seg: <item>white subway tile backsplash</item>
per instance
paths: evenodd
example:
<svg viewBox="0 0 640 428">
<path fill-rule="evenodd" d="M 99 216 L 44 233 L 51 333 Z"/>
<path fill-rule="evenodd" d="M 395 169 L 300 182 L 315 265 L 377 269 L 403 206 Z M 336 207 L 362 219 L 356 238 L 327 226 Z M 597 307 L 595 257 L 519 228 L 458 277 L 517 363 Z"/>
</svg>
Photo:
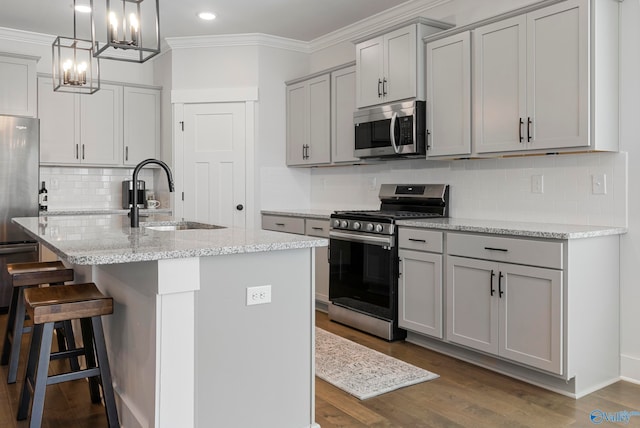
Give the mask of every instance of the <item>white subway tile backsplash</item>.
<svg viewBox="0 0 640 428">
<path fill-rule="evenodd" d="M 133 169 L 113 168 L 87 168 L 65 167 L 51 167 L 41 166 L 40 171 L 40 181 L 45 181 L 48 188 L 49 210 L 78 209 L 121 209 L 122 180 L 131 180 Z M 147 190 L 154 188 L 153 170 L 142 169 L 139 175 L 139 179 L 144 180 Z"/>
<path fill-rule="evenodd" d="M 627 226 L 627 153 L 595 153 L 447 161 L 410 160 L 385 162 L 373 165 L 332 168 L 311 170 L 311 209 L 341 209 L 346 203 L 369 208 L 379 206 L 378 194 L 380 183 L 406 183 L 417 182 L 450 184 L 450 216 L 461 218 L 489 219 L 617 226 Z M 607 195 L 592 195 L 592 174 L 607 174 Z M 531 179 L 532 175 L 543 175 L 544 193 L 531 193 Z M 376 190 L 371 190 L 371 183 L 374 178 L 376 182 Z"/>
</svg>

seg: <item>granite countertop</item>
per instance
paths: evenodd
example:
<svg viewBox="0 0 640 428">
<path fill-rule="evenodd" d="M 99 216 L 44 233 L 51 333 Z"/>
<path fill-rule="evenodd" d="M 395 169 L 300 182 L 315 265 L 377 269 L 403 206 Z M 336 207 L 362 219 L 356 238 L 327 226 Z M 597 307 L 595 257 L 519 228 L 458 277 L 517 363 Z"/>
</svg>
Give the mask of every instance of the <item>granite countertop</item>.
<svg viewBox="0 0 640 428">
<path fill-rule="evenodd" d="M 176 220 L 169 216 L 157 214 L 141 219 L 139 228 L 131 228 L 128 215 L 105 215 L 49 216 L 14 218 L 13 221 L 21 226 L 38 241 L 48 247 L 59 256 L 73 264 L 84 265 L 112 264 L 169 259 L 259 252 L 328 246 L 327 239 L 255 229 L 233 228 L 205 229 L 197 229 L 174 231 L 161 231 L 149 229 L 143 226 L 175 224 Z"/>
<path fill-rule="evenodd" d="M 325 210 L 319 209 L 296 209 L 292 210 L 281 210 L 277 211 L 267 210 L 262 210 L 260 214 L 267 215 L 271 215 L 291 217 L 300 217 L 316 219 L 325 220 L 329 220 L 331 214 L 335 211 L 327 209 Z"/>
<path fill-rule="evenodd" d="M 624 234 L 628 231 L 625 227 L 605 226 L 598 226 L 521 222 L 497 220 L 486 220 L 451 218 L 439 218 L 435 219 L 402 220 L 397 222 L 397 226 L 406 226 L 453 231 L 473 232 L 502 235 L 551 239 L 575 239 Z"/>
<path fill-rule="evenodd" d="M 128 209 L 85 209 L 79 208 L 77 209 L 72 209 L 41 211 L 39 215 L 42 216 L 50 216 L 73 215 L 97 215 L 120 214 L 126 214 L 131 211 Z M 139 211 L 141 215 L 162 214 L 171 214 L 172 210 L 168 208 L 160 208 L 156 209 L 140 209 Z"/>
</svg>

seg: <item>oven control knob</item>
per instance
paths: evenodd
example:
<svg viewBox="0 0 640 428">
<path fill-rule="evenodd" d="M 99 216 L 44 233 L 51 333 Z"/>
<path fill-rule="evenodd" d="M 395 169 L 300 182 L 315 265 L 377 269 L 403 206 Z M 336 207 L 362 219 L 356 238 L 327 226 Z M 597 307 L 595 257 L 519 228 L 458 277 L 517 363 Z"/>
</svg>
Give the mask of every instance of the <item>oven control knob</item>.
<svg viewBox="0 0 640 428">
<path fill-rule="evenodd" d="M 374 227 L 375 226 L 371 223 L 368 223 L 366 226 L 366 230 L 370 232 L 373 231 Z"/>
<path fill-rule="evenodd" d="M 375 227 L 375 231 L 379 233 L 381 233 L 383 230 L 383 226 L 381 224 L 377 224 Z"/>
<path fill-rule="evenodd" d="M 339 227 L 341 222 L 339 221 L 341 220 L 335 219 L 333 222 L 333 226 L 335 227 Z"/>
<path fill-rule="evenodd" d="M 361 228 L 361 224 L 360 223 L 356 221 L 355 223 L 354 221 L 353 228 L 355 230 L 359 230 Z"/>
<path fill-rule="evenodd" d="M 341 225 L 342 228 L 347 228 L 348 226 L 348 221 L 344 220 L 342 220 Z"/>
</svg>

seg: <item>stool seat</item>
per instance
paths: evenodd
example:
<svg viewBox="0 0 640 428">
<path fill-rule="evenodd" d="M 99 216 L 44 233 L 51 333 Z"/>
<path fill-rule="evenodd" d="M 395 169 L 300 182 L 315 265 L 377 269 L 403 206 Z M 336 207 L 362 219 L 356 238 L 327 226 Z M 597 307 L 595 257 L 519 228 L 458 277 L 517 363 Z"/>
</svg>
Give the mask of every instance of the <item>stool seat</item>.
<svg viewBox="0 0 640 428">
<path fill-rule="evenodd" d="M 33 286 L 43 284 L 61 283 L 73 280 L 74 276 L 73 269 L 68 268 L 60 261 L 52 261 L 50 262 L 38 262 L 16 263 L 7 265 L 7 270 L 12 280 L 12 287 Z"/>
<path fill-rule="evenodd" d="M 62 286 L 24 289 L 24 296 L 27 312 L 32 319 L 34 324 L 62 321 L 73 319 L 87 318 L 95 316 L 108 315 L 113 313 L 113 299 L 102 294 L 93 283 L 86 283 L 69 286 Z"/>
<path fill-rule="evenodd" d="M 30 428 L 37 428 L 41 426 L 47 385 L 87 378 L 90 395 L 93 403 L 101 403 L 100 386 L 109 428 L 119 428 L 119 423 L 102 324 L 101 316 L 113 313 L 113 299 L 102 294 L 94 283 L 79 284 L 38 288 L 32 287 L 23 290 L 24 304 L 33 321 L 33 331 L 22 391 L 19 400 L 17 420 L 27 419 L 31 407 Z M 58 322 L 66 323 L 76 319 L 80 321 L 84 347 L 71 349 L 51 354 L 51 347 L 54 325 Z M 72 372 L 49 375 L 49 360 L 56 358 L 71 358 L 83 354 L 85 361 L 85 368 L 77 369 L 72 368 Z"/>
<path fill-rule="evenodd" d="M 7 264 L 7 271 L 10 285 L 13 289 L 8 314 L 5 336 L 0 360 L 0 364 L 9 366 L 7 383 L 16 383 L 22 337 L 26 333 L 31 332 L 31 326 L 25 326 L 25 311 L 23 295 L 24 288 L 36 287 L 42 284 L 59 285 L 74 279 L 74 270 L 66 267 L 61 261 L 50 261 L 48 262 L 31 262 Z M 59 349 L 75 348 L 75 343 L 71 323 L 67 322 L 56 327 L 56 335 Z M 77 359 L 71 360 L 72 368 L 76 369 L 78 365 Z"/>
</svg>

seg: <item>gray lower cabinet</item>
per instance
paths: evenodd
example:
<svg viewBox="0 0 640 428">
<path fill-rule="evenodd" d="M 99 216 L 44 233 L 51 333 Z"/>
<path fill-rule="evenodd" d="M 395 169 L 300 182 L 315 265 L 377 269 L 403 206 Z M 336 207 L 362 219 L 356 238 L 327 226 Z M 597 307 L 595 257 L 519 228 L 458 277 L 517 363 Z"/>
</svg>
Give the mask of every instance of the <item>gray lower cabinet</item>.
<svg viewBox="0 0 640 428">
<path fill-rule="evenodd" d="M 409 331 L 406 340 L 574 397 L 582 396 L 619 379 L 619 235 L 592 236 L 563 239 L 513 236 L 400 226 L 398 239 L 400 271 L 399 290 L 399 326 Z"/>
<path fill-rule="evenodd" d="M 329 220 L 311 218 L 262 214 L 262 229 L 317 237 L 328 238 L 329 234 Z M 315 274 L 316 302 L 320 304 L 319 309 L 325 309 L 329 301 L 329 276 L 328 247 L 315 247 Z"/>
<path fill-rule="evenodd" d="M 399 228 L 399 288 L 398 292 L 399 310 L 399 319 L 398 324 L 401 328 L 437 338 L 443 338 L 443 280 L 442 269 L 443 265 L 442 244 L 442 232 L 427 231 L 418 229 Z"/>
</svg>

